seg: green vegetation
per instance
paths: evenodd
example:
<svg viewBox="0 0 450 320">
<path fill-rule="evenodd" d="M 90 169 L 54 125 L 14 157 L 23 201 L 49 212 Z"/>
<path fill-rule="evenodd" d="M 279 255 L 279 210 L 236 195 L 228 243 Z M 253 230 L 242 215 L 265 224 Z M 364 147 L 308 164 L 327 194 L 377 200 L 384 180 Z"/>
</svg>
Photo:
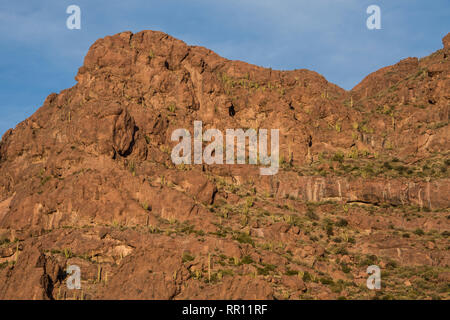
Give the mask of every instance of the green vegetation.
<svg viewBox="0 0 450 320">
<path fill-rule="evenodd" d="M 195 257 L 191 255 L 187 252 L 183 252 L 182 258 L 182 262 L 184 263 L 187 262 L 192 261 L 196 258 Z"/>
<path fill-rule="evenodd" d="M 174 102 L 172 102 L 172 104 L 171 102 L 167 108 L 171 113 L 175 113 L 176 109 L 176 106 Z"/>
</svg>

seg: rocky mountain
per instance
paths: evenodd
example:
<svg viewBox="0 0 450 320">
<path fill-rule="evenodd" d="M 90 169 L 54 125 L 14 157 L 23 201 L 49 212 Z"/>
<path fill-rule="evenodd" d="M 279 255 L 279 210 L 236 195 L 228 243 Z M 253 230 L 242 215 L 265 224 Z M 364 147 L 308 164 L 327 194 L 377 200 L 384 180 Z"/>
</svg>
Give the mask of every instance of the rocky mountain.
<svg viewBox="0 0 450 320">
<path fill-rule="evenodd" d="M 90 49 L 76 77 L 77 85 L 58 94 L 51 93 L 35 114 L 4 134 L 0 147 L 0 299 L 369 299 L 373 298 L 448 299 L 450 278 L 449 257 L 449 181 L 450 33 L 443 40 L 444 48 L 422 59 L 409 58 L 370 74 L 351 91 L 343 90 L 315 72 L 307 70 L 277 71 L 223 58 L 203 47 L 190 46 L 161 32 L 143 31 L 138 33 L 125 32 L 97 40 Z M 258 167 L 251 164 L 229 165 L 173 165 L 171 132 L 179 128 L 192 130 L 194 121 L 202 121 L 204 128 L 280 129 L 280 171 L 275 175 L 261 176 Z M 368 265 L 378 265 L 382 271 L 382 290 L 372 291 L 366 287 Z M 78 265 L 81 271 L 81 290 L 69 290 L 66 285 L 67 265 Z"/>
</svg>

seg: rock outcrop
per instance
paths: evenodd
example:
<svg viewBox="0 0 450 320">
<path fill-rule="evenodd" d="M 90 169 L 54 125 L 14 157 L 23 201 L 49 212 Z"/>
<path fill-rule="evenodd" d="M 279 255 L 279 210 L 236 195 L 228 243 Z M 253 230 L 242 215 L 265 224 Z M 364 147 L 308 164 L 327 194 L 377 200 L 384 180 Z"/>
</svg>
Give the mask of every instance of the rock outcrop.
<svg viewBox="0 0 450 320">
<path fill-rule="evenodd" d="M 448 298 L 448 282 L 438 280 L 449 273 L 449 143 L 450 71 L 449 34 L 443 40 L 444 48 L 423 59 L 409 58 L 370 74 L 351 91 L 345 91 L 315 72 L 307 70 L 277 71 L 223 58 L 208 49 L 188 45 L 161 32 L 145 31 L 136 34 L 125 32 L 97 40 L 90 49 L 76 77 L 76 85 L 57 94 L 51 93 L 35 114 L 4 134 L 0 146 L 0 299 L 228 299 L 369 298 L 381 295 L 364 289 L 367 265 L 377 264 L 389 274 L 382 293 L 387 298 Z M 203 121 L 203 129 L 280 129 L 280 171 L 274 176 L 261 176 L 256 165 L 173 165 L 171 132 L 179 128 L 191 130 L 195 120 Z M 77 265 L 81 268 L 82 290 L 69 290 L 65 285 L 67 265 Z M 412 291 L 402 284 L 405 280 L 420 288 Z"/>
</svg>

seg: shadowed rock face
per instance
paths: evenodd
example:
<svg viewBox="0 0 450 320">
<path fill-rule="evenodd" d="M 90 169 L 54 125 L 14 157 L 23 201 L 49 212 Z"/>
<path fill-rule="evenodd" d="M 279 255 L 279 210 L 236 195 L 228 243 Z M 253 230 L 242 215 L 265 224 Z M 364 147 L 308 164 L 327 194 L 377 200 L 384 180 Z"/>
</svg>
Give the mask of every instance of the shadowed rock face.
<svg viewBox="0 0 450 320">
<path fill-rule="evenodd" d="M 0 147 L 0 299 L 117 299 L 225 299 L 370 298 L 378 294 L 365 289 L 367 265 L 376 264 L 389 273 L 382 295 L 395 298 L 448 298 L 449 170 L 450 33 L 443 40 L 444 48 L 425 58 L 409 58 L 370 74 L 351 91 L 345 91 L 315 72 L 307 70 L 277 71 L 223 58 L 208 49 L 188 45 L 161 32 L 144 31 L 136 34 L 126 32 L 100 39 L 93 44 L 76 76 L 77 85 L 58 94 L 50 94 L 37 112 L 4 135 Z M 203 129 L 280 129 L 280 172 L 272 176 L 260 176 L 258 165 L 173 165 L 170 155 L 175 142 L 170 141 L 172 132 L 180 127 L 192 130 L 194 120 L 203 120 Z M 67 264 L 80 266 L 83 291 L 67 290 L 65 283 Z M 412 292 L 410 286 L 421 288 Z"/>
</svg>

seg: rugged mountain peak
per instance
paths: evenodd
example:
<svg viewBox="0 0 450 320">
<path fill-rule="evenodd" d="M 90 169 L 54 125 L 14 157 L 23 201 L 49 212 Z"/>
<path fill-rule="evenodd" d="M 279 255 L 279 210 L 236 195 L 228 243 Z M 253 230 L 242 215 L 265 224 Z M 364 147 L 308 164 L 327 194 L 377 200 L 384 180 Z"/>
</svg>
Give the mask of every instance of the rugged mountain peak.
<svg viewBox="0 0 450 320">
<path fill-rule="evenodd" d="M 307 70 L 278 71 L 226 59 L 203 47 L 190 46 L 161 32 L 143 31 L 138 33 L 125 32 L 99 39 L 92 45 L 76 77 L 77 83 L 74 87 L 49 95 L 37 112 L 3 135 L 0 145 L 0 298 L 64 298 L 74 294 L 66 290 L 63 271 L 68 264 L 81 267 L 85 298 L 198 298 L 227 299 L 302 298 L 371 297 L 364 288 L 367 265 L 377 264 L 388 269 L 391 277 L 402 277 L 405 268 L 418 268 L 417 274 L 448 268 L 448 236 L 449 178 L 449 55 L 444 49 L 422 59 L 409 58 L 371 74 L 348 93 L 315 72 Z M 261 176 L 256 165 L 176 165 L 171 161 L 172 131 L 182 128 L 192 131 L 194 121 L 202 121 L 204 129 L 279 129 L 280 171 L 274 176 Z M 434 278 L 421 294 L 428 299 L 433 293 L 444 299 L 445 287 L 434 288 L 445 282 Z M 400 280 L 391 282 L 393 294 L 409 294 Z"/>
<path fill-rule="evenodd" d="M 384 89 L 388 88 L 397 82 L 404 78 L 412 72 L 417 70 L 419 63 L 418 58 L 411 57 L 404 59 L 394 65 L 383 68 L 367 76 L 357 85 L 351 90 L 356 96 L 365 97 L 373 95 Z"/>
<path fill-rule="evenodd" d="M 445 50 L 446 48 L 447 50 L 450 49 L 450 33 L 448 33 L 442 40 L 442 42 Z"/>
</svg>

